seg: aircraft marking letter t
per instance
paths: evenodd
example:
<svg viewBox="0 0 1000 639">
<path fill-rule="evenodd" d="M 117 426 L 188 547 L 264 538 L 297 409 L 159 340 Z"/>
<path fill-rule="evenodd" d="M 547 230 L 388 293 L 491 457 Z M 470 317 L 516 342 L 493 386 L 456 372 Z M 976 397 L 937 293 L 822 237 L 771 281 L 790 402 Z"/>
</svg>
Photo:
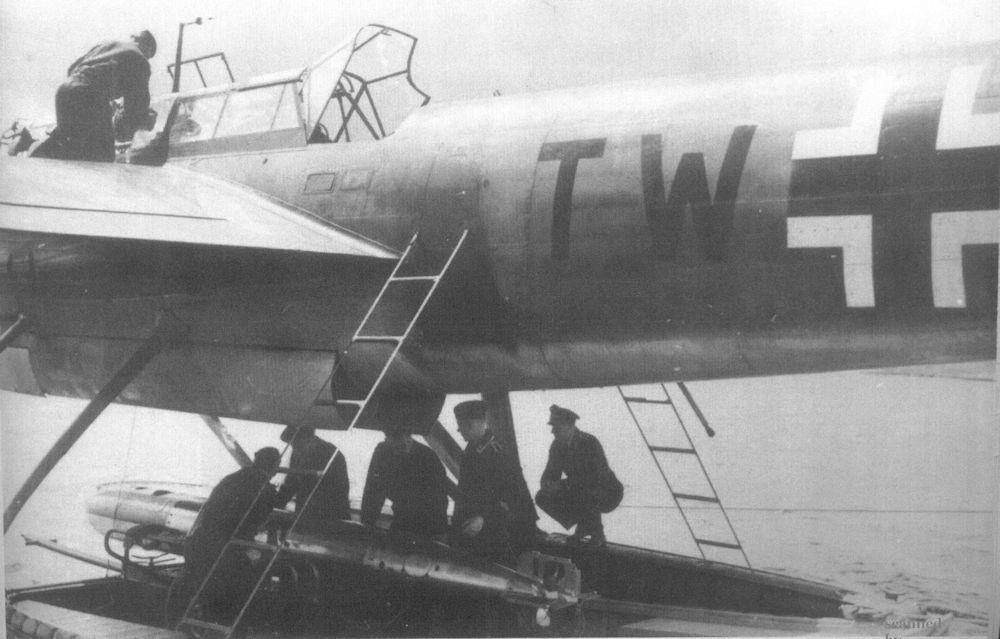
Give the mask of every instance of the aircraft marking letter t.
<svg viewBox="0 0 1000 639">
<path fill-rule="evenodd" d="M 542 145 L 538 158 L 538 162 L 558 160 L 559 164 L 553 207 L 551 256 L 553 260 L 566 260 L 569 255 L 569 240 L 572 196 L 577 166 L 580 159 L 589 158 L 598 158 L 603 156 L 606 140 L 601 138 L 559 142 L 547 142 Z"/>
</svg>

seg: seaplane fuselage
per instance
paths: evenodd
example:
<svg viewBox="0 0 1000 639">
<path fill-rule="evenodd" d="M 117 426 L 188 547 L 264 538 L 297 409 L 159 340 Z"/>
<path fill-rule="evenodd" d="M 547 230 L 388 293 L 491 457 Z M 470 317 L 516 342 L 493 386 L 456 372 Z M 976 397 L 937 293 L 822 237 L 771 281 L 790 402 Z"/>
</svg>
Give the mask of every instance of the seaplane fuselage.
<svg viewBox="0 0 1000 639">
<path fill-rule="evenodd" d="M 399 252 L 418 231 L 424 251 L 447 253 L 467 227 L 469 241 L 403 351 L 391 383 L 446 394 L 782 374 L 993 358 L 996 348 L 997 262 L 1000 179 L 1000 98 L 996 96 L 997 48 L 987 47 L 896 65 L 801 71 L 750 79 L 666 80 L 429 105 L 412 113 L 391 136 L 369 141 L 307 142 L 307 132 L 172 139 L 167 168 L 221 177 Z M 392 260 L 192 243 L 4 229 L 0 234 L 0 254 L 7 265 L 0 283 L 0 316 L 30 315 L 32 331 L 17 344 L 27 356 L 5 358 L 9 390 L 91 397 L 166 315 L 185 330 L 129 387 L 120 402 L 282 423 L 296 421 L 317 393 L 394 265 Z M 352 373 L 360 378 L 378 371 L 362 361 Z"/>
</svg>

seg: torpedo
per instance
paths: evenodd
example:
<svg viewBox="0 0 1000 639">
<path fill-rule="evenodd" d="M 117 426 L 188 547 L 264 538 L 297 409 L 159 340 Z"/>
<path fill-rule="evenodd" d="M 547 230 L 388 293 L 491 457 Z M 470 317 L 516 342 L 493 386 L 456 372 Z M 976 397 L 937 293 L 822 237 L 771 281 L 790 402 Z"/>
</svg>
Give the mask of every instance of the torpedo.
<svg viewBox="0 0 1000 639">
<path fill-rule="evenodd" d="M 390 535 L 379 527 L 368 527 L 354 521 L 332 521 L 319 533 L 293 533 L 280 537 L 279 544 L 285 548 L 289 560 L 275 574 L 315 574 L 314 583 L 322 583 L 325 572 L 335 571 L 342 566 L 360 567 L 373 572 L 388 574 L 437 586 L 501 597 L 509 602 L 540 608 L 539 622 L 544 623 L 544 612 L 551 607 L 560 608 L 578 603 L 580 592 L 580 573 L 570 560 L 537 552 L 523 553 L 514 569 L 450 547 L 440 541 L 403 535 Z M 132 535 L 132 542 L 180 555 L 183 551 L 183 541 L 206 497 L 177 489 L 193 490 L 195 486 L 134 482 L 102 484 L 86 503 L 87 518 L 95 529 L 105 535 Z M 287 527 L 294 515 L 289 512 L 275 509 L 269 529 Z M 246 545 L 245 551 L 256 560 L 273 547 L 262 543 Z"/>
</svg>

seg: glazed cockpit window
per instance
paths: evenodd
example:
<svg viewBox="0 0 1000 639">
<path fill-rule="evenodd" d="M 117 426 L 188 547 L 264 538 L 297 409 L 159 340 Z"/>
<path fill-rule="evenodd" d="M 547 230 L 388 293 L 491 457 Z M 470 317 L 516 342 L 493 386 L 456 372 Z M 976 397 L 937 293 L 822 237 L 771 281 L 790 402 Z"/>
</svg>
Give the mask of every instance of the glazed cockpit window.
<svg viewBox="0 0 1000 639">
<path fill-rule="evenodd" d="M 405 33 L 379 25 L 369 25 L 358 32 L 355 37 L 326 56 L 308 71 L 305 79 L 304 96 L 311 143 L 377 140 L 390 135 L 408 114 L 429 101 L 429 97 L 413 84 L 410 74 L 410 63 L 416 39 Z"/>
<path fill-rule="evenodd" d="M 214 137 L 220 137 L 262 132 L 270 130 L 282 95 L 283 85 L 274 85 L 235 92 L 229 95 Z"/>
<path fill-rule="evenodd" d="M 209 139 L 213 136 L 226 98 L 225 94 L 217 94 L 183 99 L 179 104 L 177 116 L 171 128 L 170 135 L 171 144 L 188 142 Z"/>
</svg>

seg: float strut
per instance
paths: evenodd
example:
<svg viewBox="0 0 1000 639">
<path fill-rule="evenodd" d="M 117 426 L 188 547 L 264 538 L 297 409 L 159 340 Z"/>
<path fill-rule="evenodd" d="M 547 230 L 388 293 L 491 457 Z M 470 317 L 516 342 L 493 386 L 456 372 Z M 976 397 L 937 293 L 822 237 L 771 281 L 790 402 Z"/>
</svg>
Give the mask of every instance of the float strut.
<svg viewBox="0 0 1000 639">
<path fill-rule="evenodd" d="M 482 397 L 487 405 L 490 429 L 504 450 L 511 455 L 516 463 L 520 465 L 519 454 L 510 401 L 510 394 L 504 391 L 482 393 Z"/>
<path fill-rule="evenodd" d="M 460 458 L 463 451 L 439 421 L 435 421 L 427 434 L 423 435 L 423 439 L 434 452 L 445 467 L 457 480 L 460 476 Z M 448 477 L 448 495 L 454 500 L 458 500 L 457 484 Z"/>
<path fill-rule="evenodd" d="M 157 329 L 149 339 L 143 343 L 115 375 L 105 385 L 89 403 L 38 464 L 4 512 L 4 532 L 6 532 L 21 509 L 47 475 L 70 449 L 93 422 L 103 411 L 165 346 L 169 340 L 168 331 Z"/>
<path fill-rule="evenodd" d="M 0 337 L 0 354 L 8 347 L 8 345 L 12 342 L 22 333 L 28 328 L 29 322 L 28 318 L 22 314 L 17 317 L 17 319 Z"/>
<path fill-rule="evenodd" d="M 241 467 L 248 467 L 252 465 L 252 460 L 246 452 L 217 416 L 201 414 L 201 418 Z"/>
<path fill-rule="evenodd" d="M 463 450 L 439 421 L 435 421 L 427 434 L 423 435 L 424 441 L 432 448 L 446 468 L 454 477 L 459 478 L 460 460 Z"/>
</svg>

